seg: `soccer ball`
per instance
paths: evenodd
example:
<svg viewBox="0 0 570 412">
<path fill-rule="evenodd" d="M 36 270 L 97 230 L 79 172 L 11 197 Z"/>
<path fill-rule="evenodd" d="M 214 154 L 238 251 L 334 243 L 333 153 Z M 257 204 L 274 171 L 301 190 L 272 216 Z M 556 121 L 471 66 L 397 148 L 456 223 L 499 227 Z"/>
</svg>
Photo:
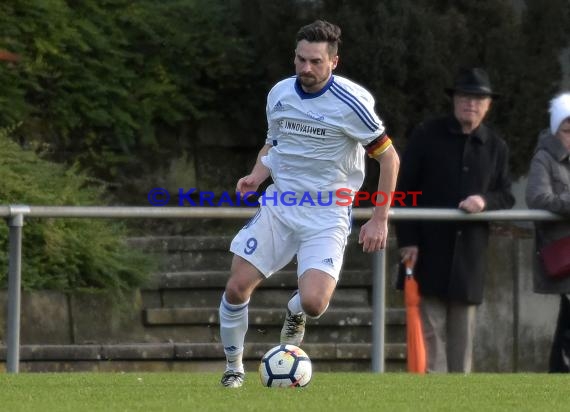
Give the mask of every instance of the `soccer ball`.
<svg viewBox="0 0 570 412">
<path fill-rule="evenodd" d="M 303 387 L 309 384 L 312 376 L 312 364 L 310 358 L 303 350 L 296 346 L 287 344 L 287 345 L 282 344 L 274 347 L 265 353 L 261 360 L 259 368 L 259 375 L 263 386 L 272 387 Z"/>
</svg>

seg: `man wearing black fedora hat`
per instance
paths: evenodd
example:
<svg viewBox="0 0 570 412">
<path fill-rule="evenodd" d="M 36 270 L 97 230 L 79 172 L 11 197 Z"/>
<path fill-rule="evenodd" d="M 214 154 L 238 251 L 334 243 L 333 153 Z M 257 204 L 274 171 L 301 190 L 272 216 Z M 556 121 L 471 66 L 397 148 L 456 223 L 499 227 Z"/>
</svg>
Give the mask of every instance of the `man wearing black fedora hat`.
<svg viewBox="0 0 570 412">
<path fill-rule="evenodd" d="M 487 72 L 480 68 L 470 68 L 459 71 L 453 86 L 444 90 L 452 99 L 453 112 L 449 115 L 423 122 L 414 129 L 402 158 L 397 191 L 422 191 L 416 206 L 424 208 L 458 208 L 470 214 L 488 210 L 510 208 L 514 205 L 509 174 L 508 149 L 506 143 L 483 121 L 495 99 L 500 95 L 494 92 Z M 396 233 L 402 261 L 413 265 L 421 296 L 420 308 L 427 359 L 427 372 L 471 372 L 476 309 L 482 302 L 489 228 L 488 222 L 460 222 L 403 221 L 396 224 Z"/>
<path fill-rule="evenodd" d="M 445 88 L 445 91 L 450 97 L 457 93 L 469 94 L 475 96 L 491 97 L 491 98 L 496 99 L 501 96 L 497 93 L 493 92 L 492 89 L 488 74 L 482 68 L 473 68 L 469 69 L 461 69 L 455 81 L 454 87 L 450 88 Z"/>
</svg>

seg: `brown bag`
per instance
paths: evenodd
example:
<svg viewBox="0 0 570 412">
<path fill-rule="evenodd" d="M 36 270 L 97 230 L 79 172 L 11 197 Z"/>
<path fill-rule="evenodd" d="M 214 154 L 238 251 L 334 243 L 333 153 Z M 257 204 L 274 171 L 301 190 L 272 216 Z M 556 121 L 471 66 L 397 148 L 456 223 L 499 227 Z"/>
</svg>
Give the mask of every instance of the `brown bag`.
<svg viewBox="0 0 570 412">
<path fill-rule="evenodd" d="M 562 278 L 570 276 L 570 237 L 566 237 L 552 242 L 540 249 L 539 253 L 546 273 L 549 277 L 556 278 Z"/>
</svg>

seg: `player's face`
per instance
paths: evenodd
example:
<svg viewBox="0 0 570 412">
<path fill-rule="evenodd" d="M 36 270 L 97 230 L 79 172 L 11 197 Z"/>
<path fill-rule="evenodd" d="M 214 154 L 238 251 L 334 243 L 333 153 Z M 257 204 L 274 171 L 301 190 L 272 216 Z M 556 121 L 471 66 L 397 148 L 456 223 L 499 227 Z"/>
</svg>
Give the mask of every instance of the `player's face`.
<svg viewBox="0 0 570 412">
<path fill-rule="evenodd" d="M 301 40 L 297 44 L 294 61 L 296 74 L 304 91 L 310 93 L 318 92 L 325 86 L 338 62 L 338 56 L 330 56 L 328 50 L 328 44 L 325 42 L 309 42 L 305 40 Z"/>
<path fill-rule="evenodd" d="M 458 92 L 453 95 L 454 111 L 455 116 L 461 125 L 464 132 L 469 133 L 475 129 L 481 124 L 491 105 L 491 98 L 487 96 L 468 94 Z"/>
<path fill-rule="evenodd" d="M 569 118 L 564 121 L 561 124 L 556 134 L 556 135 L 567 149 L 570 150 L 570 118 Z"/>
</svg>

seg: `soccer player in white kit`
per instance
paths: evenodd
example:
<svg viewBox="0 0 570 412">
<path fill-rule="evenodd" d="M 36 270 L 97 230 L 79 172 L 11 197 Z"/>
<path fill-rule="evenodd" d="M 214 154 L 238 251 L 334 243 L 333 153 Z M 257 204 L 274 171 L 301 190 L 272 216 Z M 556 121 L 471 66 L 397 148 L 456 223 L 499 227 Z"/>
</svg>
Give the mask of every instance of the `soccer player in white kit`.
<svg viewBox="0 0 570 412">
<path fill-rule="evenodd" d="M 248 303 L 253 292 L 258 285 L 297 256 L 298 289 L 289 300 L 280 342 L 299 346 L 304 335 L 306 317 L 318 318 L 325 312 L 336 287 L 351 226 L 350 207 L 335 196 L 338 190 L 354 195 L 364 181 L 365 153 L 380 163 L 379 191 L 390 195 L 394 190 L 399 167 L 399 158 L 374 108 L 374 99 L 368 91 L 348 79 L 332 74 L 337 65 L 341 30 L 338 26 L 320 19 L 298 30 L 294 63 L 296 76 L 279 81 L 268 94 L 266 111 L 268 123 L 267 139 L 250 174 L 238 180 L 237 191 L 242 195 L 255 191 L 270 175 L 273 181 L 261 198 L 259 211 L 234 238 L 230 248 L 234 255 L 229 279 L 220 303 L 220 333 L 227 361 L 221 384 L 226 387 L 242 387 L 245 375 L 242 359 L 245 337 L 248 326 Z M 372 217 L 360 228 L 359 241 L 365 252 L 374 252 L 386 247 L 388 232 L 388 213 L 391 202 L 381 202 L 374 209 Z"/>
</svg>

